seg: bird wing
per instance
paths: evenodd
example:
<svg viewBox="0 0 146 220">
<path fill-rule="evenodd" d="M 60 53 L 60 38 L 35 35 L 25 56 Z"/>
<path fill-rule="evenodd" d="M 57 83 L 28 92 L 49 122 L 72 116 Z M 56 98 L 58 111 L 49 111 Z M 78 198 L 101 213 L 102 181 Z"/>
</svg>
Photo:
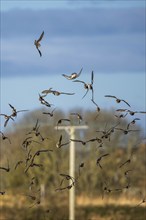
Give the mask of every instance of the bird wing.
<svg viewBox="0 0 146 220">
<path fill-rule="evenodd" d="M 61 92 L 61 94 L 72 95 L 76 94 L 74 93 L 69 93 Z"/>
<path fill-rule="evenodd" d="M 4 127 L 6 127 L 8 122 L 10 118 L 7 118 L 4 124 Z"/>
<path fill-rule="evenodd" d="M 127 112 L 131 110 L 126 109 L 117 109 L 116 111 L 123 112 Z"/>
<path fill-rule="evenodd" d="M 10 104 L 9 105 L 15 112 L 16 109 Z"/>
<path fill-rule="evenodd" d="M 63 76 L 67 79 L 70 80 L 72 78 L 70 76 L 63 74 L 61 75 Z"/>
<path fill-rule="evenodd" d="M 49 90 L 44 90 L 42 91 L 43 95 L 45 92 L 46 94 L 54 92 L 52 90 L 52 88 L 47 89 Z"/>
<path fill-rule="evenodd" d="M 38 40 L 37 41 L 37 42 L 41 41 L 44 35 L 44 31 L 43 31 Z"/>
<path fill-rule="evenodd" d="M 85 82 L 80 80 L 75 80 L 72 82 L 80 82 L 84 84 L 85 84 Z"/>
<path fill-rule="evenodd" d="M 125 102 L 129 107 L 131 107 L 129 103 L 126 101 L 122 99 L 121 101 Z"/>
<path fill-rule="evenodd" d="M 91 77 L 91 84 L 93 84 L 94 76 L 94 72 L 92 70 Z"/>
<path fill-rule="evenodd" d="M 117 98 L 116 99 L 118 98 L 115 96 L 109 95 L 105 95 L 105 97 Z"/>
<path fill-rule="evenodd" d="M 79 77 L 83 69 L 82 67 L 80 71 L 77 75 L 77 77 Z"/>
<path fill-rule="evenodd" d="M 88 88 L 87 90 L 83 97 L 82 96 L 82 100 L 87 94 L 89 90 Z"/>
<path fill-rule="evenodd" d="M 37 47 L 37 49 L 39 53 L 41 58 L 42 54 L 41 52 Z"/>
<path fill-rule="evenodd" d="M 30 111 L 28 110 L 20 110 L 18 111 L 17 112 L 17 113 L 20 112 Z"/>
</svg>

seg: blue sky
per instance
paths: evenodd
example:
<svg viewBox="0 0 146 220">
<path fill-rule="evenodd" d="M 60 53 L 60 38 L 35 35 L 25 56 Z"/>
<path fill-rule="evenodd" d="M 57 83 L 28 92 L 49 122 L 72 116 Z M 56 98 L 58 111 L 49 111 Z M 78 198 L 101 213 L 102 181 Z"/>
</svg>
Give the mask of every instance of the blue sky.
<svg viewBox="0 0 146 220">
<path fill-rule="evenodd" d="M 89 82 L 91 77 L 91 71 L 94 70 L 95 76 L 94 84 L 95 94 L 95 99 L 101 108 L 106 108 L 119 107 L 111 100 L 105 98 L 104 95 L 109 94 L 118 96 L 130 102 L 133 110 L 145 110 L 146 106 L 145 101 L 145 85 L 146 81 L 145 70 L 145 1 L 59 1 L 1 1 L 1 113 L 9 113 L 8 102 L 20 109 L 24 108 L 32 110 L 40 107 L 38 100 L 38 92 L 51 87 L 56 90 L 77 93 L 72 98 L 64 96 L 50 98 L 58 108 L 66 110 L 76 107 L 82 107 L 88 109 L 94 109 L 90 101 L 90 93 L 82 100 L 84 92 L 82 85 L 68 81 L 62 76 L 63 73 L 68 74 L 79 71 L 83 66 L 83 71 L 80 79 Z M 44 29 L 45 34 L 41 44 L 41 50 L 43 55 L 41 59 L 34 45 L 34 40 L 38 38 Z M 146 119 L 144 115 L 141 115 L 142 123 Z"/>
</svg>

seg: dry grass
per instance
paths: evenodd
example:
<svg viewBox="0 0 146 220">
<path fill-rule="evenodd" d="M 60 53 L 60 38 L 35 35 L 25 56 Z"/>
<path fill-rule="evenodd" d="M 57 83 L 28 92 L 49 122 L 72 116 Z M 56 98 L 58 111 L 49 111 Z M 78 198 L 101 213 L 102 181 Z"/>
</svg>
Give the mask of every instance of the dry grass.
<svg viewBox="0 0 146 220">
<path fill-rule="evenodd" d="M 142 206 L 136 207 L 136 206 L 140 201 L 136 199 L 128 198 L 122 196 L 114 198 L 109 196 L 104 198 L 105 199 L 100 198 L 96 198 L 84 196 L 78 196 L 76 199 L 76 220 L 134 220 L 146 220 L 146 213 L 145 204 L 140 205 Z M 37 205 L 32 208 L 28 208 L 31 204 L 26 197 L 26 196 L 18 194 L 16 195 L 12 195 L 8 194 L 10 195 L 5 195 L 0 197 L 0 206 L 1 204 L 0 213 L 0 220 L 31 220 L 37 219 L 38 220 L 68 220 L 68 197 L 64 198 L 59 197 L 61 198 L 56 200 L 49 200 L 51 201 L 46 200 L 45 204 Z M 46 213 L 46 211 L 49 207 L 50 212 Z M 66 201 L 66 205 L 64 205 L 64 200 Z"/>
<path fill-rule="evenodd" d="M 97 198 L 84 196 L 79 196 L 76 201 L 78 206 L 100 206 L 111 205 L 126 206 L 124 205 L 130 206 L 134 206 L 140 202 L 137 198 L 133 198 L 129 197 L 129 198 L 124 196 L 120 196 L 115 198 L 116 197 L 112 197 L 108 196 L 103 199 L 100 197 Z"/>
</svg>

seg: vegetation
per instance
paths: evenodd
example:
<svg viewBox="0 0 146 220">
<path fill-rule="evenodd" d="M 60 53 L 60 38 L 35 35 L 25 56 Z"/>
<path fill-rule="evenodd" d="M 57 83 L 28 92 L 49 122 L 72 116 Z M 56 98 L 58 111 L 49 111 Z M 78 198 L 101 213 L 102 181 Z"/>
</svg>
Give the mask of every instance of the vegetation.
<svg viewBox="0 0 146 220">
<path fill-rule="evenodd" d="M 82 205 L 77 202 L 76 211 L 76 219 L 123 219 L 127 220 L 140 219 L 144 219 L 144 202 L 136 207 L 144 198 L 144 193 L 146 184 L 145 179 L 145 168 L 146 164 L 145 155 L 145 145 L 141 128 L 134 124 L 130 124 L 130 130 L 139 130 L 136 132 L 130 132 L 124 135 L 123 131 L 115 128 L 126 128 L 133 118 L 132 117 L 120 119 L 114 116 L 115 112 L 113 111 L 91 112 L 78 109 L 70 112 L 77 112 L 82 115 L 83 120 L 80 124 L 88 124 L 90 129 L 76 133 L 76 139 L 86 141 L 97 138 L 98 141 L 90 141 L 84 145 L 78 141 L 76 144 L 76 160 L 75 165 L 76 173 L 74 186 L 77 198 L 86 196 L 90 202 L 84 207 L 85 200 L 83 198 Z M 1 141 L 1 167 L 7 167 L 9 162 L 10 169 L 9 173 L 0 168 L 1 180 L 1 186 L 0 191 L 5 193 L 1 197 L 1 213 L 5 218 L 10 219 L 15 215 L 15 219 L 33 219 L 68 219 L 68 193 L 68 189 L 57 191 L 55 190 L 61 187 L 67 186 L 69 182 L 67 178 L 62 181 L 61 173 L 69 174 L 69 144 L 65 145 L 58 149 L 56 146 L 61 134 L 63 138 L 63 143 L 69 142 L 69 136 L 65 131 L 55 130 L 54 128 L 57 124 L 58 120 L 63 118 L 70 119 L 71 125 L 78 125 L 79 121 L 77 117 L 60 111 L 55 111 L 54 116 L 50 117 L 42 113 L 45 109 L 39 109 L 33 112 L 25 114 L 26 116 L 16 123 L 13 123 L 13 127 L 6 129 L 5 134 L 11 141 L 11 145 L 7 139 Z M 126 200 L 134 200 L 133 206 L 121 206 L 115 202 L 120 198 L 124 198 L 126 205 Z M 33 156 L 39 150 L 53 150 L 42 153 L 35 157 L 35 166 L 30 166 L 26 173 L 26 168 L 30 163 Z M 96 160 L 103 154 L 109 154 L 101 159 L 100 166 Z M 31 142 L 26 146 L 23 141 L 30 137 Z M 97 205 L 89 203 L 95 198 L 97 198 Z M 36 124 L 38 125 L 37 133 L 32 131 Z M 113 129 L 108 138 L 103 136 Z M 114 204 L 108 202 L 111 198 L 115 201 Z M 63 122 L 62 125 L 67 125 L 67 122 Z M 10 208 L 15 205 L 15 209 Z M 23 162 L 18 164 L 19 160 Z M 82 168 L 79 164 L 83 164 Z"/>
</svg>

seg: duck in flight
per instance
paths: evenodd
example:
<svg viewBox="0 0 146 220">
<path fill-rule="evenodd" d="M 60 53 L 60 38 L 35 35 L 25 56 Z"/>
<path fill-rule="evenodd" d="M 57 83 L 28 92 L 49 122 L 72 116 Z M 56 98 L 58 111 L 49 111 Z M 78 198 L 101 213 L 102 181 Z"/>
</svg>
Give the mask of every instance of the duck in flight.
<svg viewBox="0 0 146 220">
<path fill-rule="evenodd" d="M 92 70 L 91 77 L 91 83 L 86 83 L 83 81 L 79 80 L 75 80 L 72 82 L 79 82 L 83 84 L 84 84 L 84 88 L 87 90 L 83 97 L 82 96 L 82 100 L 87 94 L 90 89 L 92 92 L 92 100 L 94 100 L 93 92 L 94 94 L 93 87 L 93 81 L 94 77 L 94 73 Z"/>
<path fill-rule="evenodd" d="M 63 74 L 61 75 L 64 76 L 66 79 L 71 80 L 75 79 L 79 77 L 83 69 L 82 67 L 79 73 L 74 73 L 76 72 L 72 73 L 70 76 Z"/>
<path fill-rule="evenodd" d="M 39 48 L 41 46 L 40 42 L 42 39 L 44 35 L 44 31 L 43 31 L 39 38 L 39 39 L 34 41 L 34 46 L 35 44 L 36 48 L 38 51 L 40 55 L 41 58 L 42 54 Z"/>
<path fill-rule="evenodd" d="M 105 95 L 105 97 L 114 98 L 115 98 L 117 103 L 120 103 L 122 101 L 128 105 L 130 107 L 131 107 L 129 103 L 126 101 L 122 99 L 120 99 L 115 96 L 109 95 Z"/>
<path fill-rule="evenodd" d="M 47 94 L 51 93 L 56 96 L 58 96 L 62 94 L 69 95 L 73 95 L 76 93 L 71 93 L 61 92 L 54 90 L 52 90 L 52 88 L 47 89 L 49 90 L 44 90 L 43 89 L 42 94 L 46 94 L 44 95 L 47 96 Z"/>
</svg>

